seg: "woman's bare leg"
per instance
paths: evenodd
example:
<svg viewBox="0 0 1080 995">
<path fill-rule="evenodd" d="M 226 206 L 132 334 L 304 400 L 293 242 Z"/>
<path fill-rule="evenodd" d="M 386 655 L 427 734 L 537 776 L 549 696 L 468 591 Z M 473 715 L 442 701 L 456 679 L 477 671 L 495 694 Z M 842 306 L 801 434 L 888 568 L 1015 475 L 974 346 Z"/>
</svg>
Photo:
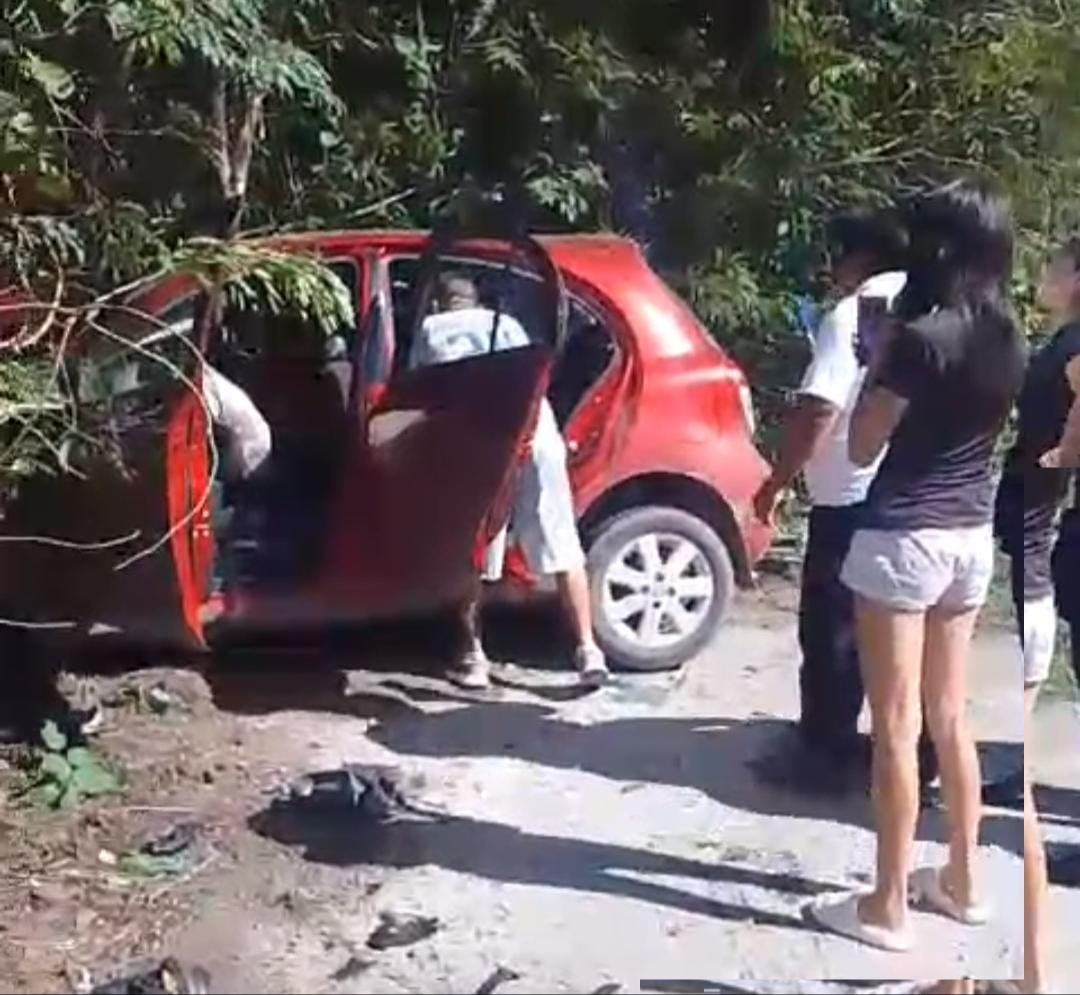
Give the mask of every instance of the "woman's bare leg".
<svg viewBox="0 0 1080 995">
<path fill-rule="evenodd" d="M 920 681 L 924 644 L 924 615 L 898 612 L 860 597 L 857 602 L 858 641 L 873 724 L 873 797 L 877 828 L 877 883 L 874 892 L 862 900 L 859 913 L 864 922 L 894 930 L 905 929 L 908 919 L 908 881 L 919 809 L 917 746 L 921 730 Z"/>
<path fill-rule="evenodd" d="M 936 746 L 940 764 L 942 786 L 950 829 L 950 860 L 943 872 L 943 883 L 951 895 L 964 906 L 977 902 L 975 863 L 982 812 L 980 773 L 975 740 L 969 724 L 967 702 L 967 676 L 972 638 L 979 610 L 956 613 L 935 609 L 928 613 L 926 621 L 926 641 L 923 666 L 923 694 L 929 729 Z"/>
<path fill-rule="evenodd" d="M 1048 899 L 1048 888 L 1045 850 L 1039 826 L 1026 750 L 1025 748 L 1024 806 L 1025 950 L 1025 968 L 1024 991 L 1031 993 L 1043 992 L 1046 982 L 1046 918 Z M 1029 740 L 1027 732 L 1037 699 L 1037 688 L 1028 688 L 1025 693 L 1026 718 L 1025 743 Z"/>
</svg>

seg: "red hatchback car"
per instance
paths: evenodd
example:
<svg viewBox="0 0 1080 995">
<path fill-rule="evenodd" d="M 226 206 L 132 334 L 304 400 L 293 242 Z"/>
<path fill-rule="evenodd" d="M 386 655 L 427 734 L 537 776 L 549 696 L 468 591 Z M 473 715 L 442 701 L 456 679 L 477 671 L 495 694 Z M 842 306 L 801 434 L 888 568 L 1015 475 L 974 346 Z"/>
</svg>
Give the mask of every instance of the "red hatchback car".
<svg viewBox="0 0 1080 995">
<path fill-rule="evenodd" d="M 483 545 L 504 523 L 513 473 L 545 389 L 567 438 L 579 524 L 588 554 L 598 639 L 615 664 L 641 670 L 675 666 L 699 651 L 716 631 L 738 585 L 747 585 L 772 536 L 751 513 L 751 498 L 769 470 L 753 444 L 753 416 L 747 380 L 629 241 L 607 236 L 560 236 L 536 240 L 549 271 L 524 263 L 510 243 L 488 240 L 455 244 L 438 263 L 474 278 L 493 310 L 514 316 L 537 339 L 538 346 L 415 371 L 406 368 L 410 339 L 425 309 L 422 284 L 430 241 L 423 232 L 310 233 L 274 239 L 275 248 L 320 255 L 353 291 L 357 322 L 332 338 L 277 327 L 291 320 L 238 315 L 229 320 L 230 356 L 211 360 L 247 391 L 271 424 L 274 444 L 269 480 L 246 495 L 229 532 L 230 573 L 213 627 L 207 625 L 217 518 L 211 512 L 212 448 L 203 406 L 194 392 L 165 386 L 150 330 L 122 330 L 119 338 L 143 344 L 99 359 L 78 390 L 92 396 L 94 377 L 112 376 L 110 395 L 122 429 L 123 467 L 100 458 L 85 478 L 31 484 L 0 526 L 6 533 L 49 530 L 71 544 L 103 545 L 92 554 L 51 545 L 10 543 L 0 564 L 0 606 L 42 622 L 73 620 L 84 630 L 204 643 L 219 631 L 360 622 L 429 612 L 459 600 L 471 584 Z M 196 287 L 171 279 L 143 294 L 136 304 L 176 329 L 193 324 Z M 565 332 L 557 355 L 545 341 L 553 279 L 560 289 Z M 507 586 L 520 590 L 536 586 L 514 555 L 509 556 Z M 173 334 L 165 351 L 176 367 L 186 368 L 185 337 Z"/>
</svg>

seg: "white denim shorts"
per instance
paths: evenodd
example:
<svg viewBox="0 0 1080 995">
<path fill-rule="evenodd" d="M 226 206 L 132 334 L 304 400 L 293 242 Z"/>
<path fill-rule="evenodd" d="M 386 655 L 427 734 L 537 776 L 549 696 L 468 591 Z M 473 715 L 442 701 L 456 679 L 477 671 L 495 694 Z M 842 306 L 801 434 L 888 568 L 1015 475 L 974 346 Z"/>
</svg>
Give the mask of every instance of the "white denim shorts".
<svg viewBox="0 0 1080 995">
<path fill-rule="evenodd" d="M 972 528 L 950 529 L 921 529 L 905 531 L 861 530 L 856 533 L 842 571 L 842 581 L 855 593 L 877 603 L 902 611 L 921 612 L 937 607 L 959 611 L 971 610 L 982 606 L 988 594 L 994 571 L 995 553 L 992 524 Z"/>
<path fill-rule="evenodd" d="M 577 526 L 573 497 L 567 464 L 567 450 L 549 404 L 545 401 L 541 406 L 540 419 L 529 457 L 522 468 L 513 501 L 510 526 L 499 534 L 488 548 L 483 576 L 488 581 L 498 580 L 503 574 L 506 548 L 510 537 L 521 545 L 530 570 L 540 576 L 562 573 L 583 568 L 586 561 Z"/>
<path fill-rule="evenodd" d="M 1056 646 L 1058 620 L 1054 598 L 1051 594 L 1044 598 L 1023 602 L 1021 626 L 1023 645 L 1025 687 L 1044 683 L 1050 674 Z"/>
</svg>

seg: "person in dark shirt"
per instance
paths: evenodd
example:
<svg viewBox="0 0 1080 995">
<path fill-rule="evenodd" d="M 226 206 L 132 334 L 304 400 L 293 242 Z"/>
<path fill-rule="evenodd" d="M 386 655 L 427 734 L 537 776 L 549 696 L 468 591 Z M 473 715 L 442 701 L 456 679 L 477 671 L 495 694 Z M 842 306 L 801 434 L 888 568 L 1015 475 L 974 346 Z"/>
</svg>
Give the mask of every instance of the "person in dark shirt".
<svg viewBox="0 0 1080 995">
<path fill-rule="evenodd" d="M 1026 717 L 1031 720 L 1040 686 L 1049 676 L 1056 646 L 1055 565 L 1057 574 L 1057 603 L 1068 618 L 1070 600 L 1076 598 L 1080 552 L 1068 549 L 1068 534 L 1053 548 L 1058 516 L 1070 485 L 1067 467 L 1075 462 L 1077 415 L 1080 410 L 1080 238 L 1073 238 L 1053 257 L 1040 284 L 1040 303 L 1053 315 L 1058 331 L 1031 359 L 1020 401 L 1017 440 L 1009 454 L 997 502 L 996 529 L 1004 552 L 1011 557 L 1013 603 L 1022 629 Z M 1024 811 L 1025 903 L 1025 975 L 1022 992 L 1046 991 L 1045 925 L 1047 910 L 1047 867 L 1027 762 L 1020 777 Z M 992 802 L 1012 792 L 1012 778 L 987 787 L 983 798 Z M 1079 630 L 1073 625 L 1073 652 L 1076 665 Z M 1075 852 L 1063 859 L 1077 862 Z"/>
<path fill-rule="evenodd" d="M 1080 288 L 1080 235 L 1069 240 L 1049 267 L 1041 291 L 1045 302 L 1059 318 L 1059 330 L 1033 361 L 1033 369 L 1021 414 L 1022 452 L 1017 454 L 1027 471 L 1023 478 L 1026 527 L 1028 504 L 1034 503 L 1031 514 L 1038 517 L 1038 544 L 1030 563 L 1026 545 L 1024 558 L 1025 574 L 1033 573 L 1044 597 L 1053 589 L 1058 612 L 1071 630 L 1072 664 L 1077 678 L 1080 682 Z M 1056 543 L 1050 556 L 1054 519 L 1071 486 L 1073 496 L 1060 521 Z M 1029 498 L 1028 489 L 1033 491 L 1034 500 Z"/>
<path fill-rule="evenodd" d="M 868 374 L 854 413 L 848 443 L 855 464 L 869 465 L 888 443 L 889 450 L 870 490 L 862 520 L 842 572 L 843 581 L 855 592 L 860 653 L 871 709 L 874 741 L 873 790 L 878 837 L 878 878 L 873 892 L 818 903 L 810 911 L 822 926 L 862 942 L 897 952 L 913 945 L 908 905 L 911 890 L 939 913 L 975 926 L 990 916 L 978 890 L 975 865 L 981 816 L 979 764 L 967 717 L 966 671 L 973 630 L 993 576 L 994 449 L 1022 383 L 1026 356 L 1023 337 L 1005 302 L 1014 248 L 1008 204 L 983 184 L 963 181 L 921 199 L 911 211 L 909 281 L 896 306 L 896 318 L 876 334 Z M 917 746 L 924 702 L 929 730 L 937 748 L 950 830 L 950 856 L 946 867 L 919 869 L 909 882 L 918 810 Z"/>
</svg>

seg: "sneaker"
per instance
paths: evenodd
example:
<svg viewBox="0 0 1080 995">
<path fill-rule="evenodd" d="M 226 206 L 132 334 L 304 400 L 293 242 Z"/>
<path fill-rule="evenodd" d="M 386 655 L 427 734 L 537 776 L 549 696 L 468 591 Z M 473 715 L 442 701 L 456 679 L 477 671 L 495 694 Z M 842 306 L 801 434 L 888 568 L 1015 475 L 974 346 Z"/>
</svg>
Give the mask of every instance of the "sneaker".
<svg viewBox="0 0 1080 995">
<path fill-rule="evenodd" d="M 450 673 L 450 678 L 461 687 L 472 690 L 488 690 L 491 686 L 490 672 L 491 662 L 482 647 L 478 646 L 467 651 Z"/>
<path fill-rule="evenodd" d="M 611 676 L 602 650 L 594 643 L 579 646 L 575 655 L 575 661 L 580 677 L 581 682 L 585 687 L 596 688 L 603 686 Z"/>
</svg>

